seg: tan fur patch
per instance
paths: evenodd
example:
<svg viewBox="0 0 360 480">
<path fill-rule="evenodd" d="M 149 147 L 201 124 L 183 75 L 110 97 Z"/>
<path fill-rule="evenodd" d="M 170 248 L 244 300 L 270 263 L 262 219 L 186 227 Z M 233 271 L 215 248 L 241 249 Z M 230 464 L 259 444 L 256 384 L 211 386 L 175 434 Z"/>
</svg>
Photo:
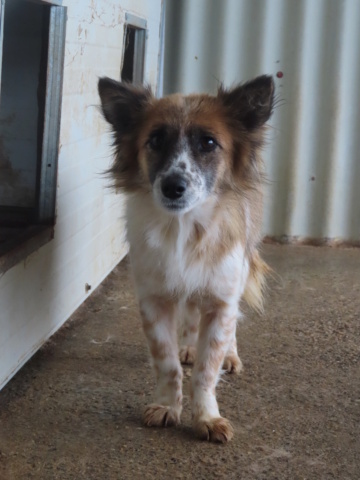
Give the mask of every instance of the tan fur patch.
<svg viewBox="0 0 360 480">
<path fill-rule="evenodd" d="M 250 270 L 243 297 L 245 301 L 249 304 L 249 306 L 260 312 L 263 312 L 263 295 L 266 283 L 266 276 L 271 270 L 269 266 L 262 260 L 257 250 L 253 254 L 251 258 L 250 265 Z"/>
</svg>

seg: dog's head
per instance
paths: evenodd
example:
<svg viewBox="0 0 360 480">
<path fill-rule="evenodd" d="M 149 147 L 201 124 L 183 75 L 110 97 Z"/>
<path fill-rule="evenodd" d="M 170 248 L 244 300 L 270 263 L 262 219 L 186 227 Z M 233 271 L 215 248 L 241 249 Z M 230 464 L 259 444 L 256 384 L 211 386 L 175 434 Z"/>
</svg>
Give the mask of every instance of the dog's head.
<svg viewBox="0 0 360 480">
<path fill-rule="evenodd" d="M 259 169 L 257 152 L 263 143 L 264 125 L 271 115 L 274 103 L 274 84 L 271 76 L 261 76 L 249 82 L 229 90 L 220 88 L 216 96 L 204 95 L 173 95 L 160 99 L 154 98 L 150 89 L 117 82 L 108 78 L 101 78 L 98 85 L 104 117 L 113 127 L 116 151 L 115 161 L 111 170 L 116 186 L 127 191 L 151 191 L 156 204 L 169 212 L 177 214 L 186 212 L 222 191 L 233 188 L 245 189 L 257 180 Z"/>
</svg>

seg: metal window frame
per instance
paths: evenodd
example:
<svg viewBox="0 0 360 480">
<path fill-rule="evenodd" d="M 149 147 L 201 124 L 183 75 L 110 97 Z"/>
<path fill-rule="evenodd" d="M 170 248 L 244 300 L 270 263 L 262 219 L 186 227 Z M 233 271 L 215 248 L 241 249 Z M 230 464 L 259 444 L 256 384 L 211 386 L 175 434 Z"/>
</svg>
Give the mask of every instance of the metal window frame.
<svg viewBox="0 0 360 480">
<path fill-rule="evenodd" d="M 49 7 L 49 34 L 47 56 L 45 101 L 41 159 L 38 172 L 37 196 L 38 200 L 35 206 L 35 218 L 33 218 L 33 209 L 22 209 L 18 212 L 10 211 L 8 216 L 12 219 L 16 213 L 20 220 L 31 215 L 33 221 L 23 229 L 19 235 L 9 240 L 8 244 L 3 244 L 0 253 L 0 275 L 5 272 L 45 244 L 54 238 L 55 211 L 56 203 L 57 171 L 59 147 L 60 127 L 64 62 L 67 9 L 61 5 L 61 0 L 39 0 L 35 2 Z M 4 11 L 5 0 L 0 0 L 0 29 L 1 41 L 3 37 Z M 2 43 L 0 43 L 0 69 L 2 64 Z"/>
<path fill-rule="evenodd" d="M 48 6 L 50 10 L 49 21 L 49 33 L 46 80 L 46 85 L 43 132 L 43 137 L 40 163 L 38 172 L 37 195 L 37 203 L 35 207 L 35 222 L 41 224 L 55 224 L 57 174 L 60 130 L 63 76 L 65 47 L 67 8 L 61 5 L 61 0 L 36 0 L 38 4 Z M 1 98 L 1 79 L 5 0 L 0 0 L 0 100 Z"/>
<path fill-rule="evenodd" d="M 2 68 L 2 58 L 3 44 L 3 40 L 4 20 L 4 14 L 5 4 L 5 0 L 0 0 L 0 101 L 1 99 L 1 88 Z"/>
<path fill-rule="evenodd" d="M 158 69 L 157 80 L 156 93 L 156 97 L 159 98 L 163 95 L 164 65 L 165 45 L 165 32 L 166 10 L 166 4 L 165 0 L 162 0 L 161 9 L 160 33 L 160 45 L 159 54 Z"/>
<path fill-rule="evenodd" d="M 127 29 L 129 27 L 134 28 L 135 32 L 134 56 L 133 73 L 132 77 L 133 77 L 132 83 L 137 84 L 142 84 L 144 80 L 146 50 L 147 28 L 147 21 L 144 19 L 135 15 L 126 12 L 125 16 L 123 52 L 123 56 L 121 64 L 121 70 L 122 68 L 125 52 Z"/>
<path fill-rule="evenodd" d="M 43 139 L 40 172 L 38 199 L 38 222 L 44 224 L 54 223 L 56 206 L 56 193 L 58 161 L 60 129 L 64 59 L 66 27 L 66 7 L 60 6 L 50 6 L 50 14 L 48 56 L 46 92 Z"/>
</svg>

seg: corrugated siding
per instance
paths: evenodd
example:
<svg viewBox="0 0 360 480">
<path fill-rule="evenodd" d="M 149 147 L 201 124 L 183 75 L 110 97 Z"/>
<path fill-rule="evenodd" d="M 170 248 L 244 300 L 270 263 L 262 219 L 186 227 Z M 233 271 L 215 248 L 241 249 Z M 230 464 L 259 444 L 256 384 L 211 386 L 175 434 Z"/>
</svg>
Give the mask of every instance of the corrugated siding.
<svg viewBox="0 0 360 480">
<path fill-rule="evenodd" d="M 110 133 L 96 106 L 99 102 L 97 91 L 97 77 L 106 75 L 119 79 L 122 54 L 125 13 L 129 12 L 147 20 L 148 31 L 145 70 L 146 80 L 156 89 L 159 54 L 159 32 L 161 13 L 161 0 L 132 0 L 89 0 L 83 1 L 67 0 L 62 3 L 68 7 L 63 94 L 58 168 L 57 219 L 54 239 L 25 260 L 0 277 L 0 389 L 22 365 L 88 296 L 85 285 L 89 284 L 94 289 L 126 253 L 122 215 L 124 198 L 106 189 L 107 181 L 101 174 L 110 165 L 112 153 Z"/>
<path fill-rule="evenodd" d="M 360 0 L 167 0 L 165 46 L 164 93 L 202 91 L 215 92 L 220 81 L 229 86 L 263 73 L 274 74 L 278 94 L 283 101 L 274 114 L 269 132 L 269 145 L 264 153 L 269 181 L 264 218 L 264 235 L 279 237 L 283 236 L 318 239 L 333 239 L 355 243 L 360 241 L 360 14 Z M 282 79 L 275 76 L 279 71 L 283 74 Z"/>
</svg>

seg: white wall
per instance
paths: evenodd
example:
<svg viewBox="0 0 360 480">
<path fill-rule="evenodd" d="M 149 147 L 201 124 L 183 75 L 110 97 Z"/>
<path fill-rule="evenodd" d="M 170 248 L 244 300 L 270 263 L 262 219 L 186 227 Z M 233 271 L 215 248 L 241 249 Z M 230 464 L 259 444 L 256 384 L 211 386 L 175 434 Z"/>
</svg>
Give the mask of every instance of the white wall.
<svg viewBox="0 0 360 480">
<path fill-rule="evenodd" d="M 119 78 L 123 38 L 123 23 L 127 12 L 146 18 L 148 31 L 145 71 L 146 80 L 155 88 L 158 73 L 159 31 L 161 12 L 161 0 L 81 0 L 67 0 L 62 3 L 68 8 L 61 128 L 60 134 L 57 201 L 57 220 L 54 239 L 22 262 L 4 274 L 0 279 L 0 389 L 24 363 L 68 318 L 89 294 L 85 290 L 86 282 L 95 288 L 126 253 L 123 237 L 124 231 L 122 216 L 123 198 L 105 189 L 106 181 L 100 174 L 111 162 L 110 134 L 96 107 L 99 103 L 97 92 L 97 78 L 104 75 Z"/>
</svg>

